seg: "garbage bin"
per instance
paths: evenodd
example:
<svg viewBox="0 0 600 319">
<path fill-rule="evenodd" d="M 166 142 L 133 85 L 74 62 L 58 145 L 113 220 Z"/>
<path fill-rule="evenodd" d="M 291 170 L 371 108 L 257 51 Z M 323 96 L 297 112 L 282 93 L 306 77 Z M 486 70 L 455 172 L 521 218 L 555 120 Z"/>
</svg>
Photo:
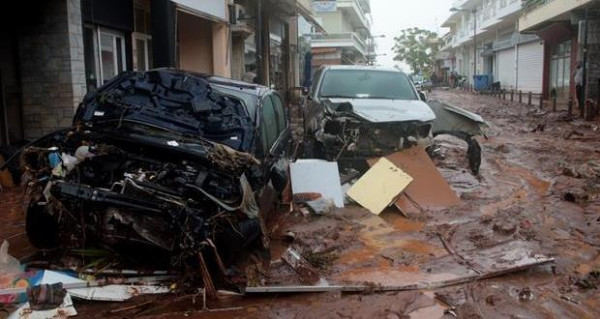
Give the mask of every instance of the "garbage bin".
<svg viewBox="0 0 600 319">
<path fill-rule="evenodd" d="M 487 75 L 474 75 L 474 82 L 473 80 L 474 85 L 474 89 L 477 91 L 479 91 L 487 89 L 489 86 L 489 76 Z"/>
</svg>

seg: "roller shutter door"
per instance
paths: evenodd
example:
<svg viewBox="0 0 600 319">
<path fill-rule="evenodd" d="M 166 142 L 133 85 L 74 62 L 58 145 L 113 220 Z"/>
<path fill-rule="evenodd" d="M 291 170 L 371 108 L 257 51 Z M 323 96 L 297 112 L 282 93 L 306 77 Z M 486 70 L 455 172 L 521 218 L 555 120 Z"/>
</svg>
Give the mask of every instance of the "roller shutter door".
<svg viewBox="0 0 600 319">
<path fill-rule="evenodd" d="M 500 81 L 501 86 L 505 89 L 509 89 L 514 88 L 515 82 L 515 57 L 514 50 L 512 47 L 511 49 L 503 50 L 497 52 L 497 80 L 495 81 Z"/>
<path fill-rule="evenodd" d="M 518 50 L 519 61 L 518 62 L 518 88 L 524 92 L 530 92 L 538 93 L 542 92 L 543 80 L 543 74 L 544 46 L 538 41 L 528 43 L 519 45 Z"/>
</svg>

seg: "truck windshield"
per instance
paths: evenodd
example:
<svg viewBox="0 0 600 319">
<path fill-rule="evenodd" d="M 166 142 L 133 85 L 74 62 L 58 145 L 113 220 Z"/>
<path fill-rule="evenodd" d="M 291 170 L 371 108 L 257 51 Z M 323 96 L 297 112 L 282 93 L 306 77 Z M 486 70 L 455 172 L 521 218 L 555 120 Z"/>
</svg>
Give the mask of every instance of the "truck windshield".
<svg viewBox="0 0 600 319">
<path fill-rule="evenodd" d="M 351 98 L 384 99 L 416 100 L 418 98 L 408 77 L 402 73 L 390 71 L 368 70 L 330 70 L 325 73 L 323 78 L 319 95 L 322 98 Z"/>
</svg>

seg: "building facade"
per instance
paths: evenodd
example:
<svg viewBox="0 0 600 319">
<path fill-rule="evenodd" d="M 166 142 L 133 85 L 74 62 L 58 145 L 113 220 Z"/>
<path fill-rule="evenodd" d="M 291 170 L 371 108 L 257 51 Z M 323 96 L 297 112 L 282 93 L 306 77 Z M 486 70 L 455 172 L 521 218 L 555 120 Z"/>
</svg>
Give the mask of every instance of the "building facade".
<svg viewBox="0 0 600 319">
<path fill-rule="evenodd" d="M 34 139 L 62 127 L 70 127 L 75 110 L 85 94 L 96 89 L 121 72 L 166 67 L 228 77 L 241 78 L 251 64 L 255 65 L 259 83 L 279 89 L 286 97 L 301 82 L 300 74 L 303 69 L 300 54 L 298 23 L 304 21 L 312 32 L 317 29 L 309 0 L 239 0 L 215 0 L 207 1 L 185 0 L 35 0 L 26 4 L 17 3 L 13 10 L 1 11 L 0 44 L 0 146 Z M 248 15 L 239 15 L 240 4 L 248 6 Z"/>
<path fill-rule="evenodd" d="M 314 68 L 327 64 L 363 64 L 369 62 L 369 54 L 373 52 L 371 32 L 370 0 L 336 0 L 318 1 L 316 0 L 312 2 L 316 18 L 325 29 L 325 33 L 317 33 L 312 35 L 311 43 L 313 58 L 312 64 Z"/>
<path fill-rule="evenodd" d="M 556 96 L 559 103 L 566 103 L 570 99 L 576 100 L 576 93 L 574 76 L 577 61 L 585 61 L 586 81 L 586 97 L 597 103 L 600 77 L 600 0 L 572 0 L 568 1 L 552 0 L 527 0 L 519 22 L 519 31 L 523 33 L 534 34 L 544 39 L 543 79 L 542 84 L 544 97 L 549 98 Z M 588 29 L 587 35 L 584 29 L 587 21 Z"/>
<path fill-rule="evenodd" d="M 302 82 L 303 60 L 304 54 L 307 49 L 304 36 L 322 28 L 313 16 L 312 6 L 310 0 L 236 0 L 232 17 L 232 53 L 233 57 L 232 78 L 237 79 L 242 79 L 244 74 L 253 73 L 257 74 L 257 82 L 269 86 L 278 90 L 288 98 L 298 92 Z"/>
<path fill-rule="evenodd" d="M 542 91 L 542 63 L 544 51 L 544 40 L 533 34 L 520 34 L 518 25 L 523 3 L 519 0 L 459 0 L 454 2 L 455 12 L 441 25 L 451 29 L 441 50 L 450 54 L 451 64 L 450 70 L 466 76 L 469 83 L 473 83 L 473 75 L 487 75 L 490 83 L 499 82 L 500 86 L 505 89 L 528 91 L 537 93 Z"/>
</svg>

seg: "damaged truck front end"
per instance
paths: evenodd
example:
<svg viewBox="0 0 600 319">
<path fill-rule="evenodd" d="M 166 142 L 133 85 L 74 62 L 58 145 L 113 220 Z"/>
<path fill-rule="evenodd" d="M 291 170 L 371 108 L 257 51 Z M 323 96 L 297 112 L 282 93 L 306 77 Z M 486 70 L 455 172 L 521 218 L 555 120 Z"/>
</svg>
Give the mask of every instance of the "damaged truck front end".
<svg viewBox="0 0 600 319">
<path fill-rule="evenodd" d="M 412 146 L 416 144 L 429 146 L 432 140 L 431 123 L 427 121 L 405 121 L 383 122 L 360 115 L 354 112 L 353 105 L 349 102 L 334 104 L 328 101 L 323 101 L 325 111 L 318 130 L 314 135 L 317 144 L 322 146 L 320 155 L 330 160 L 338 160 L 364 158 L 369 158 L 375 156 L 383 156 Z"/>
<path fill-rule="evenodd" d="M 32 243 L 39 248 L 85 249 L 91 247 L 103 247 L 120 252 L 128 259 L 178 267 L 205 251 L 210 251 L 218 260 L 227 262 L 245 246 L 260 238 L 261 228 L 255 194 L 263 185 L 261 162 L 253 156 L 255 125 L 242 100 L 215 91 L 204 78 L 176 71 L 160 70 L 143 73 L 133 73 L 121 75 L 94 94 L 86 97 L 76 113 L 73 128 L 50 134 L 21 151 L 21 164 L 27 179 L 27 233 Z"/>
</svg>

